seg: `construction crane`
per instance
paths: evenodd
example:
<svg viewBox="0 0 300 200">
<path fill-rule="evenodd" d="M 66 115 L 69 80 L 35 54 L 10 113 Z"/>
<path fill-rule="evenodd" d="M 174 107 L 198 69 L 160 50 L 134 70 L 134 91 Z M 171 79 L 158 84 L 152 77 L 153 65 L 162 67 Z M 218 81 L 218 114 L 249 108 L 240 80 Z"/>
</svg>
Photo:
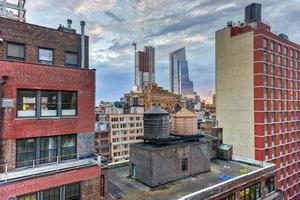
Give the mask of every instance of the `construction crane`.
<svg viewBox="0 0 300 200">
<path fill-rule="evenodd" d="M 11 19 L 23 22 L 27 21 L 25 16 L 26 12 L 25 6 L 26 0 L 18 0 L 17 2 L 9 0 L 4 0 L 2 1 L 0 0 L 0 16 L 2 17 Z"/>
<path fill-rule="evenodd" d="M 207 105 L 207 102 L 210 96 L 211 96 L 212 90 L 210 90 L 205 100 L 205 101 Z"/>
</svg>

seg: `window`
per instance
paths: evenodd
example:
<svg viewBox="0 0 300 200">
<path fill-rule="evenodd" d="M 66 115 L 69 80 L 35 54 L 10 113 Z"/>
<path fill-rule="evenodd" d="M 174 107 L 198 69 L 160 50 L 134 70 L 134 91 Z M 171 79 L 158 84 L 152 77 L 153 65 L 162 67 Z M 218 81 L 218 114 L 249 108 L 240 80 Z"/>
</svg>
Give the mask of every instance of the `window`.
<svg viewBox="0 0 300 200">
<path fill-rule="evenodd" d="M 105 175 L 102 174 L 100 178 L 100 196 L 103 197 L 105 196 Z"/>
<path fill-rule="evenodd" d="M 271 42 L 270 45 L 270 50 L 273 51 L 274 51 L 274 42 Z"/>
<path fill-rule="evenodd" d="M 65 200 L 80 200 L 80 183 L 76 183 L 74 184 L 66 185 L 65 188 Z"/>
<path fill-rule="evenodd" d="M 41 164 L 44 163 L 55 162 L 57 159 L 57 137 L 47 137 L 45 138 L 41 138 L 40 141 L 40 158 L 41 158 L 40 162 Z"/>
<path fill-rule="evenodd" d="M 8 59 L 25 60 L 25 46 L 24 44 L 8 43 L 7 46 L 7 57 Z"/>
<path fill-rule="evenodd" d="M 39 48 L 39 57 L 38 62 L 42 64 L 44 64 L 53 65 L 53 51 L 54 50 L 50 49 Z"/>
<path fill-rule="evenodd" d="M 18 102 L 17 109 L 17 116 L 20 117 L 35 117 L 36 115 L 36 91 L 26 90 L 18 90 L 17 93 Z"/>
<path fill-rule="evenodd" d="M 18 90 L 17 93 L 17 117 L 40 117 L 63 116 L 73 116 L 77 115 L 77 92 L 64 92 L 66 91 L 61 92 L 57 91 L 25 90 Z M 37 100 L 41 101 L 40 102 L 40 106 L 37 107 Z M 58 103 L 58 98 L 60 100 Z"/>
<path fill-rule="evenodd" d="M 76 53 L 66 52 L 65 55 L 65 65 L 68 66 L 75 67 L 79 67 L 78 62 L 78 54 Z"/>
<path fill-rule="evenodd" d="M 57 91 L 42 91 L 41 96 L 41 116 L 57 116 L 58 112 L 57 111 Z"/>
<path fill-rule="evenodd" d="M 60 188 L 58 187 L 59 188 L 55 188 L 43 191 L 42 200 L 59 200 L 60 198 Z"/>
<path fill-rule="evenodd" d="M 188 169 L 188 158 L 184 158 L 183 160 L 182 158 L 182 171 L 187 171 Z"/>
<path fill-rule="evenodd" d="M 25 195 L 18 197 L 17 196 L 17 200 L 37 200 L 37 197 L 35 193 L 33 194 Z"/>
<path fill-rule="evenodd" d="M 77 139 L 76 135 L 66 135 L 61 137 L 61 160 L 73 159 L 76 158 L 76 143 L 77 145 L 76 139 Z"/>
<path fill-rule="evenodd" d="M 268 193 L 270 193 L 274 191 L 274 177 L 267 179 L 266 184 L 268 191 L 267 189 Z"/>
<path fill-rule="evenodd" d="M 250 187 L 244 189 L 240 191 L 240 199 L 243 200 L 256 200 L 261 198 L 261 196 L 260 183 L 258 183 Z"/>
<path fill-rule="evenodd" d="M 278 54 L 281 54 L 282 52 L 282 46 L 280 45 L 278 45 Z"/>
<path fill-rule="evenodd" d="M 265 50 L 263 53 L 263 59 L 266 63 L 268 60 L 268 54 Z"/>
<path fill-rule="evenodd" d="M 63 92 L 61 93 L 62 97 L 62 116 L 73 116 L 77 115 L 77 93 L 75 92 Z"/>
<path fill-rule="evenodd" d="M 16 167 L 32 166 L 35 159 L 35 139 L 19 139 L 21 140 L 17 140 L 16 144 L 17 146 Z"/>
<path fill-rule="evenodd" d="M 263 48 L 266 49 L 267 49 L 268 45 L 268 41 L 265 39 L 263 39 Z"/>
<path fill-rule="evenodd" d="M 232 194 L 228 196 L 221 200 L 235 200 L 235 194 Z"/>
</svg>

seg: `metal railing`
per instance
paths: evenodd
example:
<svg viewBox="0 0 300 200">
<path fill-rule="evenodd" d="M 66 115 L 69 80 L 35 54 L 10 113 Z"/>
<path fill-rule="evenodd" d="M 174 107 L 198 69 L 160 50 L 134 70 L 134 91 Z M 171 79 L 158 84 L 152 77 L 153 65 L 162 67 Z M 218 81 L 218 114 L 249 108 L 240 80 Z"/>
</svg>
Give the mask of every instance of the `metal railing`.
<svg viewBox="0 0 300 200">
<path fill-rule="evenodd" d="M 97 165 L 102 168 L 106 168 L 107 166 L 108 159 L 99 155 L 95 152 L 87 153 L 80 153 L 72 154 L 61 156 L 50 157 L 24 161 L 18 162 L 8 162 L 4 164 L 0 165 L 0 184 L 4 182 L 8 182 L 22 179 L 34 176 L 38 176 L 39 174 L 56 173 L 63 171 L 79 168 L 86 166 Z"/>
</svg>

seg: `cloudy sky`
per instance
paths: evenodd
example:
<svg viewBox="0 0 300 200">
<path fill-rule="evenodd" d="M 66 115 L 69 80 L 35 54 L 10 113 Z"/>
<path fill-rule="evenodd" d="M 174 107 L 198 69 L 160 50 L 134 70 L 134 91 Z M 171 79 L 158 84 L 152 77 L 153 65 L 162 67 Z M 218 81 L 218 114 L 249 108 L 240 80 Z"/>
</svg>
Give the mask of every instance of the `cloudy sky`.
<svg viewBox="0 0 300 200">
<path fill-rule="evenodd" d="M 142 49 L 144 45 L 153 45 L 156 49 L 156 82 L 161 86 L 168 89 L 168 53 L 184 46 L 186 47 L 191 79 L 194 83 L 195 89 L 204 99 L 210 90 L 214 91 L 214 59 L 214 37 L 215 31 L 225 26 L 227 21 L 231 20 L 235 22 L 242 21 L 244 17 L 244 7 L 253 1 L 245 0 L 62 0 L 28 0 L 26 4 L 27 14 L 27 22 L 55 28 L 60 24 L 65 25 L 68 18 L 73 19 L 73 26 L 79 30 L 79 20 L 86 20 L 86 31 L 90 38 L 90 60 L 91 68 L 97 68 L 97 102 L 104 100 L 112 101 L 117 100 L 126 92 L 130 91 L 133 85 L 134 65 L 134 54 L 131 44 L 134 39 L 138 44 L 138 48 Z M 300 13 L 300 0 L 259 0 L 263 5 L 263 21 L 271 25 L 273 30 L 277 33 L 285 32 L 291 40 L 300 43 Z"/>
</svg>

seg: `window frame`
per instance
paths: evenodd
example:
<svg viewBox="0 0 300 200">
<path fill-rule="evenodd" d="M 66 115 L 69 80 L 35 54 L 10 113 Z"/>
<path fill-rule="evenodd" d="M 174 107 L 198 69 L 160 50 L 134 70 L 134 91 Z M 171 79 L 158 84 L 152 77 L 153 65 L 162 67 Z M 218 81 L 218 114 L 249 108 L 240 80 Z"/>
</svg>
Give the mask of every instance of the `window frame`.
<svg viewBox="0 0 300 200">
<path fill-rule="evenodd" d="M 79 67 L 80 69 L 79 60 L 79 53 L 78 52 L 66 51 L 65 52 L 65 66 L 70 67 Z M 77 64 L 75 64 L 67 63 L 67 54 L 72 54 L 77 56 Z"/>
<path fill-rule="evenodd" d="M 79 182 L 70 184 L 64 186 L 65 192 L 64 196 L 65 200 L 77 200 L 78 198 L 81 199 L 81 191 L 82 193 L 81 188 L 81 184 L 82 183 Z M 76 194 L 72 196 L 67 196 L 68 189 L 66 188 L 74 186 L 79 187 L 75 189 L 78 189 L 78 194 Z"/>
<path fill-rule="evenodd" d="M 77 150 L 78 150 L 77 147 L 77 134 L 68 134 L 70 135 L 65 135 L 61 136 L 60 141 L 61 141 L 60 144 L 59 149 L 60 147 L 60 156 L 59 154 L 60 160 L 69 160 L 74 159 L 76 158 Z M 63 138 L 66 137 L 75 137 L 75 141 L 74 139 L 75 143 L 74 146 L 70 147 L 63 147 Z M 73 154 L 63 154 L 63 149 L 66 148 L 75 148 L 75 152 L 74 156 Z"/>
<path fill-rule="evenodd" d="M 55 117 L 59 116 L 59 108 L 58 104 L 59 104 L 58 100 L 59 96 L 59 92 L 54 90 L 41 90 L 40 95 L 40 117 L 46 118 L 49 117 Z M 43 108 L 42 110 L 43 102 L 42 104 L 43 93 L 55 93 L 56 95 L 56 104 L 55 102 L 56 108 L 56 115 L 43 115 Z M 53 105 L 51 104 L 55 105 L 53 103 L 48 103 L 47 101 L 47 107 L 48 105 L 48 104 Z"/>
<path fill-rule="evenodd" d="M 54 65 L 54 59 L 55 61 L 54 56 L 54 49 L 45 47 L 38 47 L 38 54 L 37 61 L 39 64 L 48 65 Z M 52 60 L 51 62 L 46 60 L 41 60 L 40 57 L 40 50 L 43 50 L 52 51 Z M 42 63 L 45 62 L 47 63 Z"/>
<path fill-rule="evenodd" d="M 181 169 L 183 172 L 188 171 L 188 167 L 189 169 L 188 164 L 188 160 L 190 159 L 186 158 L 183 158 L 181 161 Z"/>
<path fill-rule="evenodd" d="M 60 94 L 61 103 L 61 107 L 59 112 L 60 112 L 61 117 L 76 116 L 78 115 L 78 92 L 76 91 L 61 91 Z M 68 103 L 63 103 L 63 93 L 75 93 L 76 102 L 75 103 L 75 113 L 74 115 L 68 114 L 70 115 L 63 114 L 63 110 L 67 110 L 68 109 L 63 109 L 63 104 L 67 104 Z M 72 101 L 70 104 L 72 105 Z"/>
<path fill-rule="evenodd" d="M 26 138 L 22 139 L 17 139 L 16 142 L 16 168 L 28 167 L 33 166 L 33 160 L 34 162 L 37 158 L 36 149 L 37 147 L 36 138 Z M 18 143 L 23 142 L 21 141 L 26 141 L 29 140 L 33 140 L 33 142 L 34 146 L 32 151 L 27 151 L 27 149 L 25 146 L 26 150 L 25 151 L 20 153 L 19 151 L 19 147 Z M 26 160 L 23 160 L 19 161 L 20 154 L 26 154 L 26 158 Z M 27 154 L 30 153 L 33 155 L 33 159 L 32 160 L 28 159 L 27 158 L 28 157 Z M 25 145 L 28 144 L 27 142 Z M 22 163 L 21 165 L 19 164 Z M 27 163 L 29 164 L 26 164 Z"/>
<path fill-rule="evenodd" d="M 14 60 L 25 61 L 26 59 L 26 45 L 22 43 L 14 42 L 12 42 L 8 41 L 6 45 L 6 58 L 10 60 Z M 9 44 L 21 46 L 25 49 L 23 51 L 24 53 L 24 57 L 21 57 L 9 56 L 8 53 Z"/>
<path fill-rule="evenodd" d="M 19 118 L 36 118 L 38 115 L 38 93 L 37 95 L 38 91 L 37 90 L 25 89 L 17 89 L 17 95 L 16 110 L 16 117 Z M 34 102 L 35 108 L 35 115 L 33 116 L 20 116 L 19 113 L 19 105 L 22 105 L 23 107 L 24 103 L 20 104 L 19 101 L 19 92 L 21 92 L 22 91 L 27 91 L 34 92 L 35 94 L 35 104 Z"/>
</svg>

